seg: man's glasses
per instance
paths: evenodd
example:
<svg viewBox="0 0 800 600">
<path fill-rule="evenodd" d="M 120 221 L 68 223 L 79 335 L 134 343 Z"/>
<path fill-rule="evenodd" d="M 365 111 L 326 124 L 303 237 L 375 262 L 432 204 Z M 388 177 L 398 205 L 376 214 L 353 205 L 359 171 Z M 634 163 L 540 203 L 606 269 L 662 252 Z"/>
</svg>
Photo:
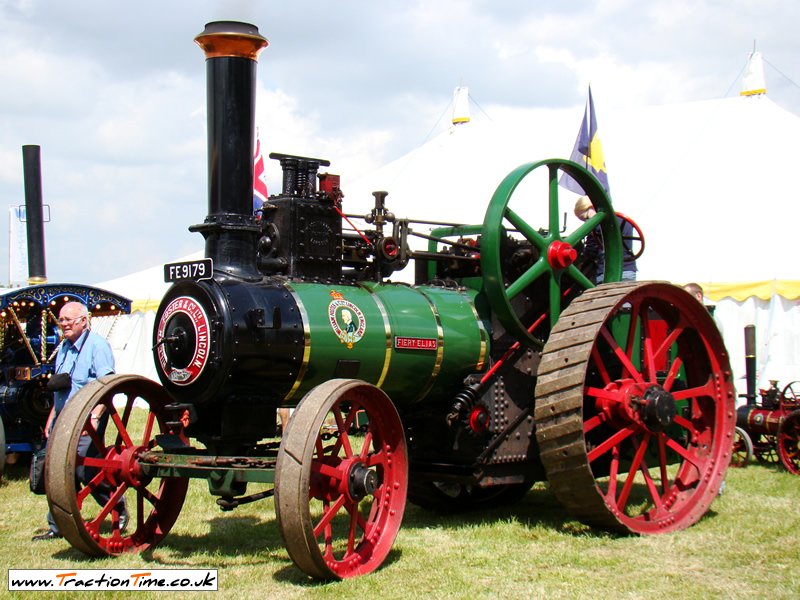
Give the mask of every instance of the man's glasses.
<svg viewBox="0 0 800 600">
<path fill-rule="evenodd" d="M 57 322 L 61 325 L 65 325 L 74 323 L 86 317 L 82 316 L 78 316 L 80 317 L 72 318 L 73 319 L 65 318 L 59 318 Z"/>
</svg>

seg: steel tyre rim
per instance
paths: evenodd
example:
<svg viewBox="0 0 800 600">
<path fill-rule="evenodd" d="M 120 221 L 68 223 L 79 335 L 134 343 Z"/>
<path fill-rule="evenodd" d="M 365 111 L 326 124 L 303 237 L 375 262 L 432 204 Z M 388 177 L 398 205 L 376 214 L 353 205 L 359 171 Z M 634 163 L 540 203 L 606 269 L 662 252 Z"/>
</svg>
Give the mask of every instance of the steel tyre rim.
<svg viewBox="0 0 800 600">
<path fill-rule="evenodd" d="M 407 493 L 407 459 L 404 433 L 397 413 L 388 397 L 378 388 L 357 380 L 331 380 L 310 391 L 296 408 L 282 440 L 276 467 L 275 501 L 278 524 L 289 555 L 298 567 L 312 577 L 323 579 L 340 579 L 366 574 L 378 568 L 387 557 L 401 524 Z M 357 437 L 352 432 L 364 415 L 367 419 Z"/>
<path fill-rule="evenodd" d="M 91 556 L 117 555 L 126 552 L 141 552 L 160 542 L 175 523 L 182 507 L 188 486 L 188 480 L 175 478 L 151 479 L 142 473 L 137 462 L 138 453 L 155 446 L 155 435 L 165 430 L 161 409 L 167 400 L 162 389 L 158 384 L 142 377 L 131 375 L 111 375 L 89 384 L 71 399 L 57 419 L 56 426 L 48 444 L 46 467 L 47 495 L 51 512 L 60 532 L 74 547 Z M 90 421 L 91 411 L 100 404 L 104 405 L 111 414 L 102 439 Z M 129 431 L 130 419 L 136 403 L 148 405 L 141 431 Z M 78 443 L 88 433 L 98 456 L 78 456 Z M 119 498 L 126 497 L 129 520 L 125 532 L 120 529 Z M 101 506 L 90 492 L 104 488 L 109 499 Z M 89 468 L 95 474 L 84 482 L 78 478 L 79 468 Z M 126 398 L 122 406 L 115 406 L 114 396 Z"/>
</svg>

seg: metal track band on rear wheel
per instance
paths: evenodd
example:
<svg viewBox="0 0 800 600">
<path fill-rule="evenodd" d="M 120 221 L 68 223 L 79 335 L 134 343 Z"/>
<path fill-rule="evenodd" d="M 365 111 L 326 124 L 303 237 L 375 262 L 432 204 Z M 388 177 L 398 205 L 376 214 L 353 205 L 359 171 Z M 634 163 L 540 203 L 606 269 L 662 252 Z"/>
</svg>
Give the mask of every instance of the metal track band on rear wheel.
<svg viewBox="0 0 800 600">
<path fill-rule="evenodd" d="M 718 493 L 731 457 L 735 423 L 735 398 L 727 356 L 719 333 L 706 309 L 682 289 L 666 283 L 642 282 L 603 285 L 584 293 L 563 312 L 544 349 L 536 389 L 537 439 L 553 493 L 572 514 L 584 522 L 612 530 L 644 534 L 678 530 L 690 526 L 704 514 Z"/>
</svg>

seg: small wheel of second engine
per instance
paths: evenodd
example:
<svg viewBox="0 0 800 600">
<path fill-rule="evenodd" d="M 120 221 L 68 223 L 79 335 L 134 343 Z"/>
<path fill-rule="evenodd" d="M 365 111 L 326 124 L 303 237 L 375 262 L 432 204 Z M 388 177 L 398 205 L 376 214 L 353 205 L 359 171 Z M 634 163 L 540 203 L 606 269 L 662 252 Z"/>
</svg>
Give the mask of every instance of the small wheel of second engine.
<svg viewBox="0 0 800 600">
<path fill-rule="evenodd" d="M 800 410 L 795 410 L 786 417 L 781 424 L 777 439 L 778 453 L 781 461 L 788 471 L 796 475 L 800 475 Z"/>
<path fill-rule="evenodd" d="M 753 443 L 748 433 L 743 429 L 737 426 L 735 429 L 734 443 L 732 452 L 731 467 L 743 468 L 748 465 L 753 458 Z"/>
</svg>

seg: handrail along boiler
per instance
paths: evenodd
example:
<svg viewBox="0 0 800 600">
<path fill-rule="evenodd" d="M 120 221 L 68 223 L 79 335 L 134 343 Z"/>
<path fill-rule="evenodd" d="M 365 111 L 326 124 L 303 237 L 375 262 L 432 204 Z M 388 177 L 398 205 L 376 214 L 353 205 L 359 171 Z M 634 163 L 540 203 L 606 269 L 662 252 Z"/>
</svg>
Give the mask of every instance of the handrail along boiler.
<svg viewBox="0 0 800 600">
<path fill-rule="evenodd" d="M 428 508 L 448 510 L 494 506 L 519 500 L 536 481 L 548 479 L 553 492 L 572 514 L 588 523 L 621 532 L 648 533 L 677 530 L 697 522 L 715 497 L 729 462 L 735 416 L 730 371 L 721 338 L 705 310 L 687 293 L 666 283 L 620 282 L 622 237 L 609 198 L 588 171 L 569 161 L 550 160 L 522 165 L 505 177 L 490 202 L 482 225 L 402 220 L 386 209 L 386 192 L 375 192 L 374 209 L 364 216 L 344 215 L 339 177 L 319 170 L 328 160 L 275 153 L 283 171 L 283 192 L 270 197 L 256 218 L 252 213 L 252 161 L 256 60 L 267 41 L 249 23 L 211 22 L 196 40 L 207 56 L 209 142 L 209 211 L 204 223 L 191 227 L 205 237 L 205 256 L 214 264 L 211 278 L 178 280 L 167 292 L 156 315 L 153 350 L 162 385 L 124 374 L 95 382 L 68 404 L 56 442 L 62 460 L 48 462 L 50 505 L 61 530 L 74 546 L 93 556 L 145 549 L 163 539 L 179 515 L 189 477 L 204 478 L 224 510 L 274 494 L 277 523 L 290 556 L 301 570 L 317 578 L 345 578 L 373 571 L 384 561 L 398 532 L 407 499 Z M 562 227 L 556 179 L 565 172 L 575 178 L 591 198 L 598 214 L 572 231 Z M 121 532 L 114 502 L 99 508 L 81 489 L 100 484 L 139 497 L 138 513 L 127 530 Z M 535 199 L 516 193 L 517 186 L 532 173 L 546 177 L 548 221 L 542 229 L 531 226 L 522 214 Z M 596 287 L 582 249 L 585 238 L 603 233 L 605 283 Z M 77 430 L 91 434 L 102 460 L 77 457 Z M 87 416 L 100 403 L 112 414 L 107 431 L 95 431 Z M 391 283 L 388 276 L 415 261 L 416 284 Z M 279 407 L 296 409 L 279 442 L 274 438 Z M 137 430 L 135 404 L 148 405 L 146 424 Z M 88 465 L 94 484 L 76 480 L 75 468 Z M 426 250 L 411 250 L 412 235 L 429 240 Z M 252 483 L 265 484 L 263 491 L 247 493 Z M 122 407 L 111 402 L 114 395 L 127 399 Z"/>
</svg>

